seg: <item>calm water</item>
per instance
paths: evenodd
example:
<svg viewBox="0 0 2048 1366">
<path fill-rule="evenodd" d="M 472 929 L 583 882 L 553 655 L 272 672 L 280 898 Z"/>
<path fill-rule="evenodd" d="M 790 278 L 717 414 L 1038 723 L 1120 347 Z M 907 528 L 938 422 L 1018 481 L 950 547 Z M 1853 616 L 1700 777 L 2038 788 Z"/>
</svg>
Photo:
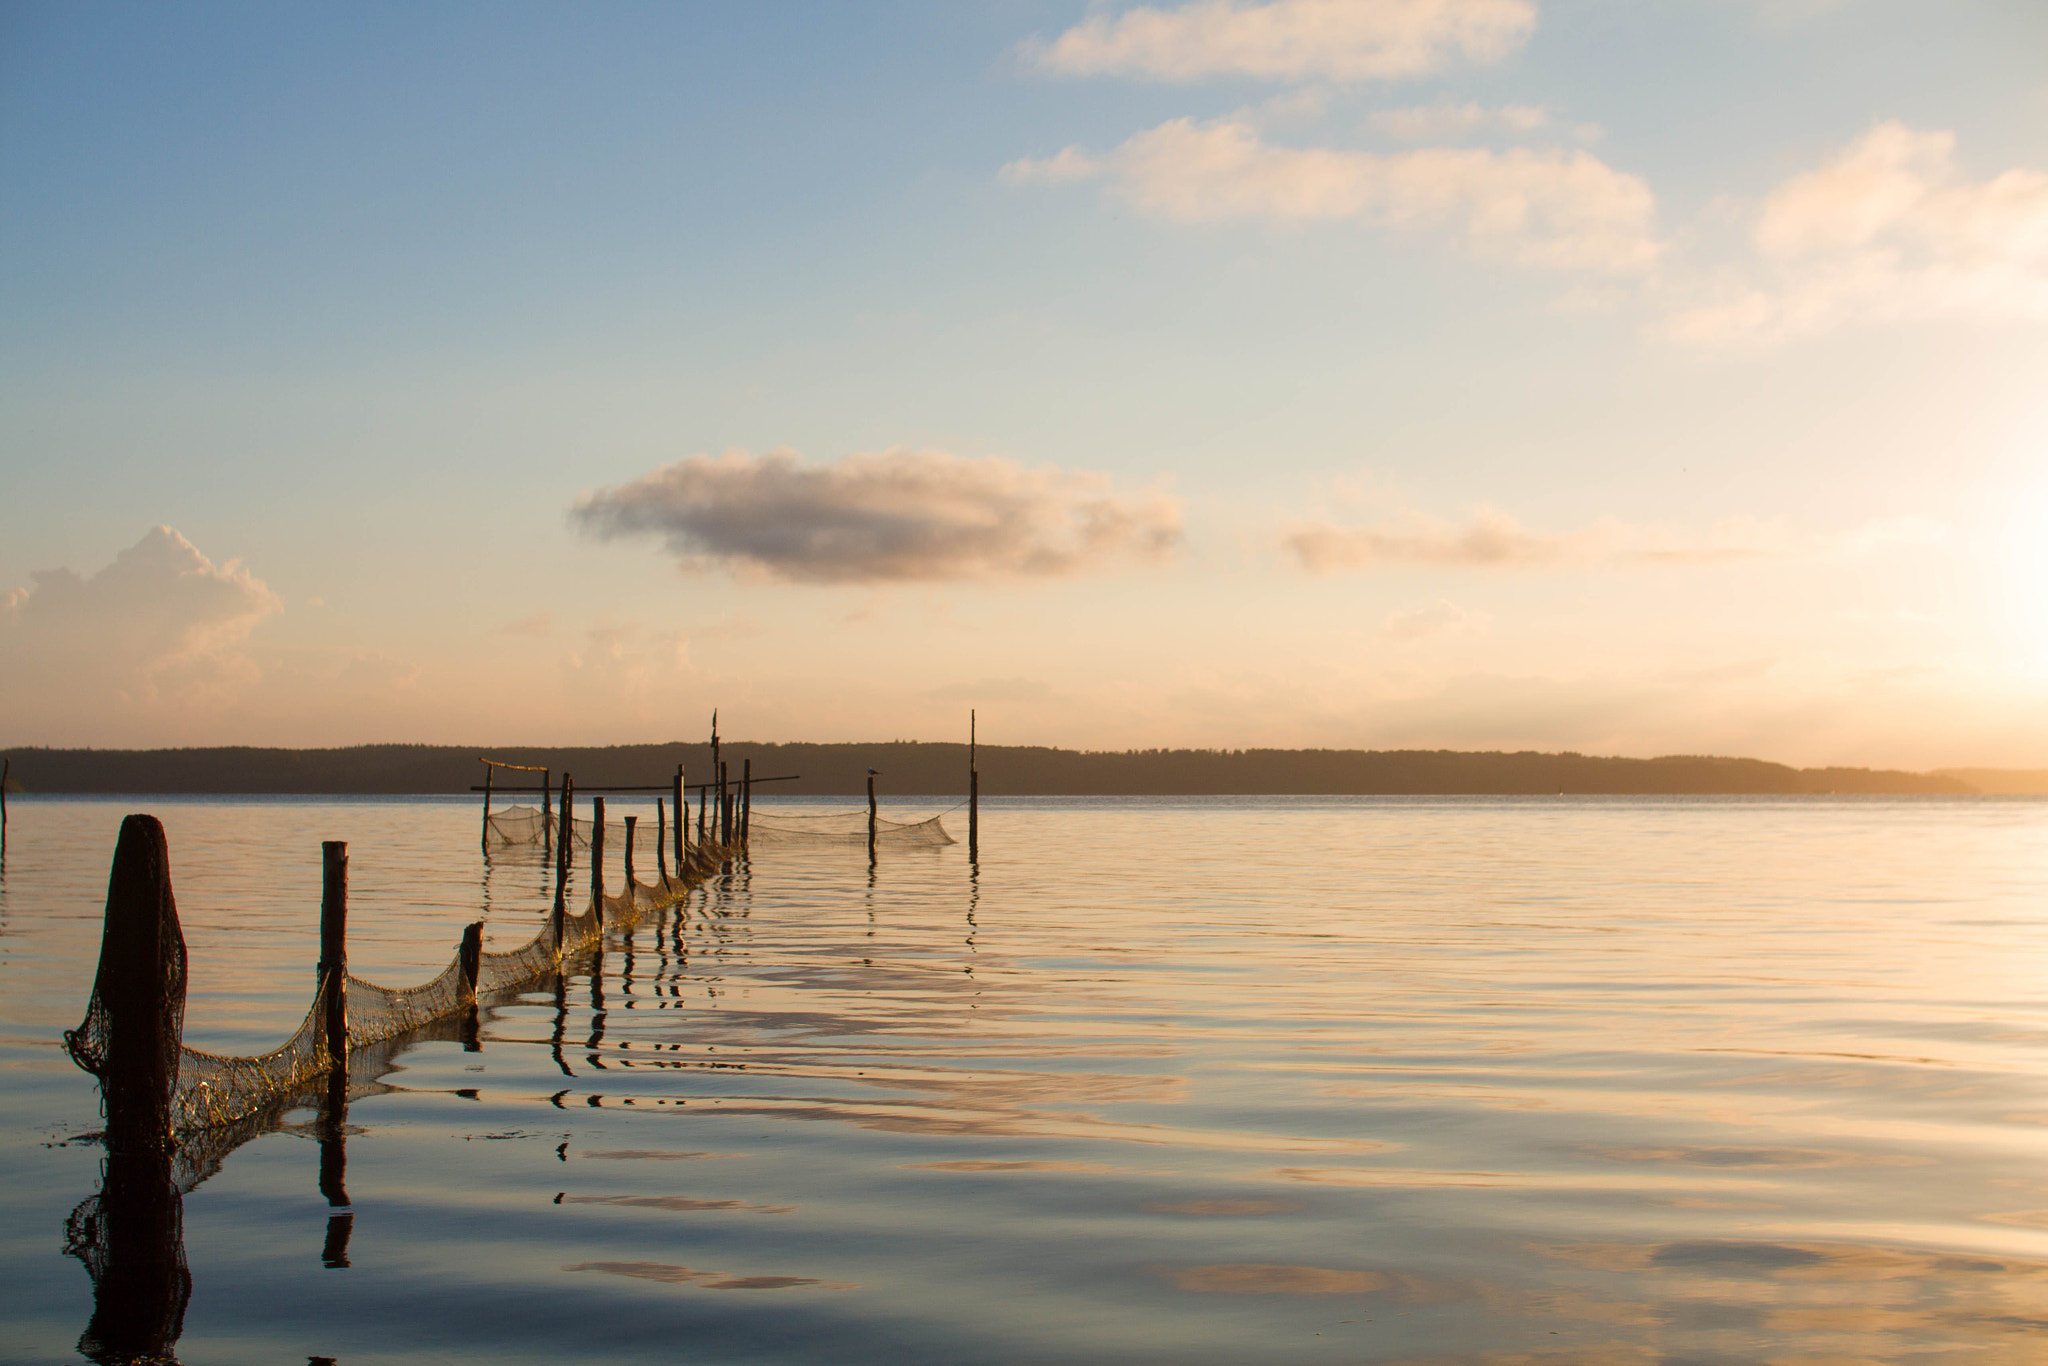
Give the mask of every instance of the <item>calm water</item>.
<svg viewBox="0 0 2048 1366">
<path fill-rule="evenodd" d="M 2041 1361 L 2048 1297 L 2048 803 L 1950 800 L 1031 801 L 986 806 L 979 870 L 961 847 L 883 852 L 773 849 L 571 973 L 561 1008 L 551 987 L 490 1014 L 478 1049 L 425 1043 L 347 1116 L 350 1240 L 335 1248 L 310 1125 L 257 1137 L 183 1201 L 191 1295 L 176 1353 L 187 1363 L 380 1362 L 1397 1363 L 1602 1366 Z M 109 857 L 125 811 L 163 817 L 192 964 L 188 1043 L 251 1052 L 281 1040 L 307 1008 L 316 948 L 320 839 L 352 844 L 351 968 L 397 986 L 437 971 L 480 906 L 495 947 L 527 939 L 547 905 L 541 855 L 479 856 L 473 806 L 435 801 L 203 801 L 15 801 L 0 900 L 0 1358 L 74 1362 L 94 1297 L 85 1267 L 62 1252 L 66 1216 L 100 1186 L 97 1089 L 60 1051 L 90 992 Z"/>
</svg>

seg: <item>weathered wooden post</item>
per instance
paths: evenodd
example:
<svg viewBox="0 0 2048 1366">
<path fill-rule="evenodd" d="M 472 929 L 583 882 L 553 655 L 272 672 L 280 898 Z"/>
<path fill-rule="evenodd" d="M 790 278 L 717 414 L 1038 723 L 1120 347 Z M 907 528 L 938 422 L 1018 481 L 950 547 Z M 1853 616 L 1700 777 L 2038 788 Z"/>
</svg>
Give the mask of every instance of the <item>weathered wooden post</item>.
<svg viewBox="0 0 2048 1366">
<path fill-rule="evenodd" d="M 666 889 L 669 880 L 667 868 L 667 856 L 668 840 L 666 822 L 666 810 L 664 798 L 657 798 L 657 838 L 656 842 L 658 871 L 661 886 Z"/>
<path fill-rule="evenodd" d="M 739 842 L 742 847 L 747 846 L 750 834 L 751 796 L 752 783 L 751 770 L 751 757 L 743 761 L 743 775 L 741 793 L 739 827 Z"/>
<path fill-rule="evenodd" d="M 591 844 L 591 877 L 590 881 L 592 905 L 597 924 L 601 929 L 603 922 L 605 814 L 605 800 L 601 795 L 593 798 L 593 828 Z"/>
<path fill-rule="evenodd" d="M 730 847 L 733 841 L 733 814 L 730 796 L 730 782 L 728 766 L 724 760 L 718 763 L 719 795 L 719 838 L 721 846 Z"/>
<path fill-rule="evenodd" d="M 725 769 L 721 754 L 721 743 L 717 728 L 718 712 L 714 709 L 712 720 L 711 747 L 711 777 L 721 784 L 718 813 L 713 820 L 713 833 L 723 830 L 725 817 L 723 781 Z"/>
<path fill-rule="evenodd" d="M 495 770 L 495 765 L 486 759 L 486 781 L 483 802 L 480 841 L 480 847 L 487 852 L 489 848 L 489 819 Z"/>
<path fill-rule="evenodd" d="M 970 752 L 969 851 L 970 859 L 978 859 L 978 770 L 976 760 L 976 712 L 970 709 Z"/>
<path fill-rule="evenodd" d="M 552 789 L 550 769 L 543 769 L 543 783 L 542 788 L 543 802 L 542 817 L 543 849 L 545 853 L 552 843 L 553 831 L 551 799 Z"/>
<path fill-rule="evenodd" d="M 672 789 L 673 807 L 676 819 L 674 839 L 673 857 L 680 877 L 686 864 L 687 826 L 687 808 L 684 793 L 684 765 L 678 763 Z"/>
<path fill-rule="evenodd" d="M 476 921 L 465 926 L 458 953 L 458 960 L 462 983 L 461 989 L 463 996 L 473 1002 L 477 994 L 480 970 L 483 921 Z"/>
<path fill-rule="evenodd" d="M 636 884 L 634 859 L 637 819 L 637 815 L 629 815 L 624 818 L 625 832 L 624 859 L 624 878 L 627 895 L 632 895 Z"/>
<path fill-rule="evenodd" d="M 323 843 L 323 886 L 320 934 L 321 957 L 319 967 L 322 996 L 322 1024 L 326 1054 L 331 1069 L 345 1073 L 348 1050 L 346 1015 L 346 991 L 347 843 L 340 841 L 327 841 Z"/>
<path fill-rule="evenodd" d="M 697 841 L 700 851 L 708 841 L 708 826 L 710 802 L 709 785 L 702 785 L 698 809 Z"/>
<path fill-rule="evenodd" d="M 871 862 L 875 859 L 878 839 L 878 819 L 875 789 L 875 771 L 870 768 L 867 779 L 868 826 L 868 851 Z"/>
<path fill-rule="evenodd" d="M 551 922 L 555 953 L 559 958 L 566 914 L 566 886 L 573 843 L 573 776 L 566 772 L 559 805 L 555 890 Z"/>
<path fill-rule="evenodd" d="M 464 1052 L 480 1052 L 480 1022 L 477 994 L 480 975 L 483 921 L 476 921 L 465 926 L 458 953 L 459 970 L 462 979 L 461 992 L 465 1002 L 461 1024 L 461 1041 Z"/>
</svg>

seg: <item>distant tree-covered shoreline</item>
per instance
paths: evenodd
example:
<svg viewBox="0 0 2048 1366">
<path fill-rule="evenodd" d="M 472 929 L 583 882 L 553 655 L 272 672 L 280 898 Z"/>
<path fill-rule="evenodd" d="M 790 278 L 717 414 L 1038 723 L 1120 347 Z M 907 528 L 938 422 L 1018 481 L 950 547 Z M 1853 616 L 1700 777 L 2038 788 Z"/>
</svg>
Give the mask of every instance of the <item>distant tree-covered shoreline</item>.
<svg viewBox="0 0 2048 1366">
<path fill-rule="evenodd" d="M 1090 751 L 983 745 L 978 760 L 984 795 L 1403 795 L 1971 794 L 1981 789 L 1951 774 L 1856 768 L 1796 768 L 1759 759 L 1680 755 L 1643 759 L 1571 753 L 1300 749 Z M 28 793 L 343 794 L 418 794 L 463 792 L 484 779 L 479 756 L 571 773 L 585 786 L 662 784 L 681 762 L 692 784 L 709 777 L 710 749 L 705 743 L 589 747 L 374 745 L 327 749 L 229 747 L 144 750 L 17 748 L 0 752 L 12 762 L 11 790 Z M 880 770 L 882 791 L 907 794 L 966 792 L 968 761 L 966 745 L 893 741 L 884 743 L 810 744 L 726 743 L 722 751 L 735 777 L 750 758 L 757 778 L 801 775 L 770 790 L 790 796 L 862 793 L 868 769 Z M 499 771 L 500 787 L 532 783 L 536 776 Z"/>
</svg>

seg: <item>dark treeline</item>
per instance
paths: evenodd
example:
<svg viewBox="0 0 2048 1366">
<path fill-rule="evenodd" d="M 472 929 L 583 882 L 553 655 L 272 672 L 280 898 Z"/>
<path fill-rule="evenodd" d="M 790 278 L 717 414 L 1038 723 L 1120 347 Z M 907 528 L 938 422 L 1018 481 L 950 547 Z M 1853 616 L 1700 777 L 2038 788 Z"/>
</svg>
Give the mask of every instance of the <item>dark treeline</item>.
<svg viewBox="0 0 2048 1366">
<path fill-rule="evenodd" d="M 978 759 L 983 795 L 1430 794 L 1968 794 L 1978 789 L 1950 775 L 1848 768 L 1799 769 L 1754 759 L 1686 755 L 1641 759 L 1533 752 L 1302 750 L 1157 750 L 1102 752 L 983 745 Z M 479 756 L 573 773 L 581 786 L 663 784 L 681 761 L 692 784 L 709 778 L 709 745 L 672 743 L 594 748 L 382 745 L 304 750 L 237 747 L 129 751 L 23 748 L 0 752 L 12 760 L 13 790 L 35 793 L 406 794 L 463 792 L 484 780 Z M 879 789 L 898 794 L 965 793 L 968 747 L 951 743 L 779 744 L 727 742 L 722 749 L 735 778 L 748 758 L 758 779 L 797 773 L 802 778 L 762 790 L 779 795 L 860 794 L 869 768 L 880 770 Z M 537 776 L 499 771 L 499 787 L 533 782 Z"/>
</svg>

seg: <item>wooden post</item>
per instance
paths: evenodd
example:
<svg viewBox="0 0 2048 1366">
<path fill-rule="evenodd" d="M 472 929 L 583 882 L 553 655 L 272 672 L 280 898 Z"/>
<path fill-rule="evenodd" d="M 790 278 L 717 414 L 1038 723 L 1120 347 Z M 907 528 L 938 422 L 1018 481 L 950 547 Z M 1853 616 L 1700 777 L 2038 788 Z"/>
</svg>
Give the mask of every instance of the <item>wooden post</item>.
<svg viewBox="0 0 2048 1366">
<path fill-rule="evenodd" d="M 484 794 L 480 840 L 480 847 L 487 852 L 489 847 L 489 818 L 492 796 L 492 787 L 494 780 L 495 766 L 486 760 L 486 781 Z"/>
<path fill-rule="evenodd" d="M 480 973 L 481 945 L 483 922 L 477 921 L 465 926 L 458 953 L 463 995 L 473 1001 L 476 995 Z"/>
<path fill-rule="evenodd" d="M 970 709 L 970 775 L 969 854 L 971 859 L 978 859 L 978 770 L 976 762 L 976 712 Z"/>
<path fill-rule="evenodd" d="M 700 796 L 698 811 L 697 840 L 700 851 L 708 839 L 708 815 L 711 803 L 709 790 L 707 786 Z"/>
<path fill-rule="evenodd" d="M 750 832 L 751 798 L 751 757 L 743 761 L 743 774 L 741 792 L 739 824 L 739 843 L 744 848 L 748 843 Z"/>
<path fill-rule="evenodd" d="M 554 899 L 551 923 L 555 953 L 559 956 L 566 912 L 566 885 L 573 845 L 573 776 L 565 772 L 558 817 L 558 835 L 556 849 L 556 874 Z"/>
<path fill-rule="evenodd" d="M 719 794 L 719 836 L 721 846 L 729 847 L 733 840 L 732 815 L 728 766 L 724 761 L 720 761 L 718 768 Z"/>
<path fill-rule="evenodd" d="M 11 771 L 11 757 L 0 764 L 0 845 L 4 845 L 6 834 L 7 817 L 6 802 L 6 789 L 8 777 Z"/>
<path fill-rule="evenodd" d="M 723 784 L 725 769 L 721 755 L 721 747 L 717 727 L 718 712 L 715 708 L 712 719 L 711 750 L 711 777 L 720 784 L 720 794 L 718 811 L 713 820 L 713 832 L 723 831 L 725 817 Z"/>
<path fill-rule="evenodd" d="M 871 863 L 876 857 L 878 834 L 878 821 L 874 774 L 870 769 L 867 782 L 868 824 L 868 850 Z"/>
<path fill-rule="evenodd" d="M 666 822 L 666 810 L 664 798 L 657 798 L 657 838 L 656 845 L 659 877 L 661 886 L 666 889 L 668 883 L 667 858 L 668 840 Z"/>
<path fill-rule="evenodd" d="M 87 1023 L 65 1036 L 74 1061 L 99 1076 L 108 1123 L 105 1142 L 111 1154 L 167 1155 L 173 1145 L 170 1109 L 180 1047 L 186 981 L 185 948 L 169 877 L 167 844 L 161 823 L 150 815 L 131 815 L 124 818 L 112 864 L 103 925 L 103 941 Z"/>
<path fill-rule="evenodd" d="M 346 931 L 348 871 L 347 843 L 340 841 L 327 841 L 323 843 L 323 887 L 320 930 L 323 1034 L 330 1067 L 338 1071 L 346 1069 L 348 1043 L 346 1024 Z"/>
<path fill-rule="evenodd" d="M 591 877 L 590 881 L 592 904 L 597 916 L 597 922 L 601 927 L 603 920 L 605 813 L 605 799 L 601 796 L 593 797 L 593 830 L 591 844 Z"/>
<path fill-rule="evenodd" d="M 552 797 L 551 770 L 543 769 L 543 849 L 545 853 L 552 843 L 553 831 L 551 795 Z"/>
<path fill-rule="evenodd" d="M 679 762 L 674 779 L 672 793 L 674 810 L 676 818 L 673 851 L 673 857 L 680 877 L 683 872 L 686 863 L 687 827 L 687 807 L 684 794 L 684 766 Z"/>
<path fill-rule="evenodd" d="M 637 815 L 629 815 L 624 818 L 625 832 L 624 861 L 624 880 L 627 893 L 631 894 L 635 885 L 635 868 L 634 861 Z"/>
</svg>

